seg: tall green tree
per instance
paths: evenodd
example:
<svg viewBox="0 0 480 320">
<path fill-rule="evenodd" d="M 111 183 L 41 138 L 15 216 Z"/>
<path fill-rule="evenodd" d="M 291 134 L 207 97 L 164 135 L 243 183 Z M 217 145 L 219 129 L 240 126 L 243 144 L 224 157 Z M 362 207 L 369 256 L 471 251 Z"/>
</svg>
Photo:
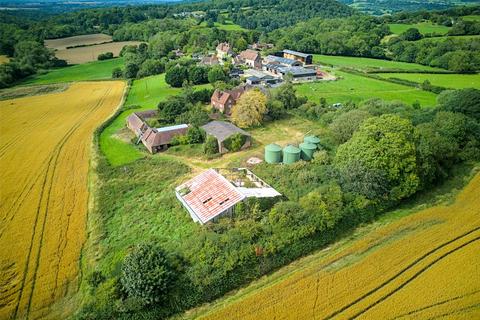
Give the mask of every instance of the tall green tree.
<svg viewBox="0 0 480 320">
<path fill-rule="evenodd" d="M 335 158 L 334 165 L 340 173 L 349 171 L 354 169 L 356 164 L 361 164 L 362 170 L 382 173 L 390 189 L 386 198 L 390 200 L 399 200 L 409 196 L 417 191 L 419 184 L 419 179 L 417 174 L 415 140 L 414 129 L 410 121 L 406 119 L 403 119 L 396 115 L 386 115 L 367 119 L 349 141 L 339 147 Z"/>
</svg>

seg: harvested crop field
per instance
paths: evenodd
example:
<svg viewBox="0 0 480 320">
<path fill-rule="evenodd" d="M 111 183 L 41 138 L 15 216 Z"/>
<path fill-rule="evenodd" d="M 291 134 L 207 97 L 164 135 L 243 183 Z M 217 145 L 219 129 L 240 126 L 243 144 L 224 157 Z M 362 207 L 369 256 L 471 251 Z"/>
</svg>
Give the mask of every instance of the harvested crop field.
<svg viewBox="0 0 480 320">
<path fill-rule="evenodd" d="M 55 56 L 60 59 L 66 60 L 70 64 L 79 64 L 98 60 L 97 59 L 99 54 L 108 52 L 112 52 L 116 58 L 118 56 L 122 48 L 127 45 L 137 45 L 141 43 L 136 41 L 125 41 L 123 42 L 113 42 L 102 44 L 80 47 L 68 49 L 63 49 L 55 51 Z"/>
<path fill-rule="evenodd" d="M 304 268 L 293 272 L 286 277 L 252 291 L 247 291 L 244 296 L 231 297 L 231 302 L 220 304 L 200 319 L 396 319 L 438 319 L 442 318 L 469 319 L 480 319 L 480 209 L 478 199 L 480 192 L 480 174 L 477 174 L 452 205 L 431 207 L 373 231 L 342 250 L 330 252 L 326 250 Z"/>
<path fill-rule="evenodd" d="M 10 59 L 5 55 L 0 55 L 0 64 L 8 63 Z"/>
<path fill-rule="evenodd" d="M 74 83 L 64 92 L 0 101 L 0 171 L 2 175 L 0 194 L 0 319 L 20 318 L 37 319 L 49 314 L 53 303 L 69 296 L 77 291 L 80 282 L 79 269 L 81 250 L 84 242 L 88 197 L 87 182 L 93 131 L 117 109 L 124 93 L 125 83 L 120 81 Z M 65 318 L 58 315 L 53 318 Z"/>
<path fill-rule="evenodd" d="M 69 47 L 81 46 L 99 44 L 113 41 L 112 37 L 108 35 L 104 34 L 90 34 L 88 35 L 84 35 L 62 38 L 45 40 L 45 46 L 52 49 L 57 50 L 67 49 Z"/>
</svg>

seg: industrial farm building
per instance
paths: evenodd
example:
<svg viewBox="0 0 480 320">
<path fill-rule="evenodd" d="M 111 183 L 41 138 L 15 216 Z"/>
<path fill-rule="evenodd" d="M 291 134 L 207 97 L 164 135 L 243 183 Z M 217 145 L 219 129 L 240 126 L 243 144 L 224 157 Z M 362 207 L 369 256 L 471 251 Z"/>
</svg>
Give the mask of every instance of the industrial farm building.
<svg viewBox="0 0 480 320">
<path fill-rule="evenodd" d="M 236 204 L 249 197 L 260 198 L 274 198 L 282 195 L 246 168 L 237 168 L 235 169 L 222 169 L 225 171 L 220 173 L 220 169 L 209 169 L 177 187 L 175 193 L 177 198 L 189 213 L 192 219 L 196 222 L 203 224 L 216 220 L 221 217 L 234 215 Z"/>
<path fill-rule="evenodd" d="M 202 127 L 203 130 L 205 130 L 206 134 L 212 136 L 216 138 L 218 142 L 218 148 L 220 153 L 225 153 L 229 151 L 225 146 L 224 142 L 232 136 L 236 134 L 240 134 L 245 136 L 245 142 L 241 149 L 245 149 L 251 146 L 251 137 L 249 133 L 237 127 L 230 122 L 222 121 L 212 121 Z"/>
</svg>

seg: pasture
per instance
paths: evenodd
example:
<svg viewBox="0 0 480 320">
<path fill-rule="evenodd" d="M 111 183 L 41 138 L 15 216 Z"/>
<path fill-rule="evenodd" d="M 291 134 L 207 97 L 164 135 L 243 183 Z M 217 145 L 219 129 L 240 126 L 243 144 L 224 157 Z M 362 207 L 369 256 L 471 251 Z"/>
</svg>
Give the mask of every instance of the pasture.
<svg viewBox="0 0 480 320">
<path fill-rule="evenodd" d="M 428 71 L 446 71 L 442 69 L 418 64 L 386 60 L 369 58 L 338 56 L 332 56 L 316 54 L 313 57 L 314 63 L 332 65 L 338 67 L 343 67 L 356 69 L 365 71 L 386 70 L 413 71 L 411 70 Z"/>
<path fill-rule="evenodd" d="M 309 100 L 318 102 L 322 97 L 326 99 L 328 103 L 344 103 L 349 101 L 358 102 L 369 99 L 378 98 L 391 101 L 396 100 L 411 104 L 417 101 L 424 107 L 435 106 L 436 95 L 430 92 L 423 91 L 419 89 L 397 84 L 374 79 L 339 71 L 335 71 L 335 75 L 342 77 L 336 81 L 321 81 L 301 84 L 296 86 L 297 92 L 300 95 L 306 96 Z"/>
<path fill-rule="evenodd" d="M 125 41 L 123 42 L 113 42 L 102 44 L 80 47 L 73 48 L 69 49 L 64 49 L 55 51 L 55 56 L 60 59 L 66 60 L 70 64 L 80 64 L 95 61 L 97 61 L 98 55 L 104 53 L 109 52 L 113 53 L 114 57 L 118 57 L 119 54 L 122 48 L 127 45 L 137 45 L 141 43 L 137 41 Z"/>
<path fill-rule="evenodd" d="M 352 236 L 353 241 L 345 240 L 284 268 L 278 272 L 253 284 L 237 293 L 223 298 L 211 307 L 189 314 L 203 320 L 229 319 L 329 319 L 333 318 L 356 319 L 413 318 L 417 319 L 450 318 L 472 319 L 480 317 L 480 308 L 478 304 L 480 297 L 480 262 L 477 257 L 480 247 L 480 221 L 477 198 L 480 191 L 480 174 L 478 173 L 451 205 L 440 205 L 411 214 L 401 211 L 391 213 L 398 217 L 392 221 L 382 220 Z"/>
<path fill-rule="evenodd" d="M 422 23 L 410 24 L 388 24 L 392 33 L 396 34 L 400 34 L 411 28 L 415 28 L 419 30 L 420 33 L 425 34 L 435 34 L 444 35 L 448 33 L 451 28 L 445 26 L 434 24 L 430 22 L 420 22 Z"/>
<path fill-rule="evenodd" d="M 84 35 L 55 39 L 49 39 L 44 41 L 46 47 L 51 49 L 58 50 L 62 50 L 66 49 L 70 47 L 83 46 L 87 46 L 97 44 L 105 43 L 114 41 L 110 35 L 102 34 L 87 34 L 89 35 Z"/>
<path fill-rule="evenodd" d="M 225 23 L 221 24 L 223 23 L 215 22 L 213 26 L 221 30 L 230 31 L 246 31 L 246 29 L 234 23 L 230 20 L 225 20 Z M 207 26 L 207 23 L 205 21 L 201 23 L 200 26 L 205 27 Z"/>
<path fill-rule="evenodd" d="M 402 79 L 419 83 L 420 84 L 427 80 L 433 85 L 442 87 L 455 89 L 472 88 L 480 88 L 480 74 L 427 74 L 421 73 L 417 74 L 413 73 L 380 73 L 379 76 L 383 78 L 393 78 Z"/>
<path fill-rule="evenodd" d="M 69 297 L 77 291 L 81 280 L 79 273 L 82 246 L 86 238 L 85 229 L 89 194 L 87 186 L 93 131 L 116 110 L 124 93 L 125 82 L 106 82 L 74 83 L 64 92 L 0 101 L 0 130 L 2 134 L 0 145 L 0 163 L 2 178 L 0 213 L 0 319 L 38 319 L 49 315 L 52 319 L 65 317 L 50 314 L 54 303 Z"/>
<path fill-rule="evenodd" d="M 480 15 L 469 15 L 467 16 L 463 16 L 462 19 L 466 21 L 480 21 Z"/>
<path fill-rule="evenodd" d="M 21 85 L 30 85 L 47 84 L 67 82 L 78 81 L 83 81 L 102 80 L 111 79 L 113 69 L 117 68 L 123 68 L 124 62 L 124 58 L 117 58 L 103 61 L 96 61 L 79 65 L 71 66 L 49 70 L 45 73 L 38 74 L 28 78 Z"/>
<path fill-rule="evenodd" d="M 115 166 L 129 163 L 145 156 L 143 152 L 134 146 L 129 142 L 123 141 L 116 136 L 119 131 L 125 127 L 126 119 L 132 112 L 141 110 L 152 109 L 156 109 L 159 102 L 169 96 L 177 94 L 181 92 L 181 88 L 171 88 L 165 81 L 165 74 L 152 76 L 134 81 L 128 95 L 124 105 L 127 107 L 135 106 L 135 109 L 129 109 L 123 112 L 106 128 L 102 132 L 100 136 L 100 148 L 103 154 L 106 156 L 109 163 Z M 193 87 L 197 89 L 212 87 L 209 85 L 201 85 Z"/>
</svg>

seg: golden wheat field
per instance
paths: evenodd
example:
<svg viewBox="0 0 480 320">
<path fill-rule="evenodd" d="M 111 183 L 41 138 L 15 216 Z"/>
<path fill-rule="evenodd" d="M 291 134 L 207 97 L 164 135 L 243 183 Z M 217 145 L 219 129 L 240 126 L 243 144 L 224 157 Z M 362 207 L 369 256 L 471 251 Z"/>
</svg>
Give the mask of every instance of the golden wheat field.
<svg viewBox="0 0 480 320">
<path fill-rule="evenodd" d="M 80 64 L 89 62 L 93 61 L 97 61 L 98 55 L 103 53 L 112 52 L 115 57 L 118 57 L 121 50 L 124 46 L 129 45 L 138 45 L 142 42 L 134 41 L 125 41 L 123 42 L 113 42 L 86 46 L 67 49 L 60 49 L 55 52 L 55 56 L 60 59 L 66 60 L 70 64 Z"/>
<path fill-rule="evenodd" d="M 73 83 L 65 92 L 0 101 L 0 175 L 0 318 L 36 319 L 47 315 L 52 303 L 70 295 L 78 290 L 80 254 L 84 242 L 88 196 L 87 183 L 90 151 L 94 130 L 114 112 L 121 101 L 125 86 L 122 81 L 112 82 Z"/>
<path fill-rule="evenodd" d="M 450 206 L 437 206 L 420 212 L 378 229 L 346 249 L 310 264 L 305 268 L 277 282 L 254 291 L 223 305 L 219 305 L 201 319 L 224 319 L 480 319 L 480 174 L 477 175 Z"/>
</svg>

